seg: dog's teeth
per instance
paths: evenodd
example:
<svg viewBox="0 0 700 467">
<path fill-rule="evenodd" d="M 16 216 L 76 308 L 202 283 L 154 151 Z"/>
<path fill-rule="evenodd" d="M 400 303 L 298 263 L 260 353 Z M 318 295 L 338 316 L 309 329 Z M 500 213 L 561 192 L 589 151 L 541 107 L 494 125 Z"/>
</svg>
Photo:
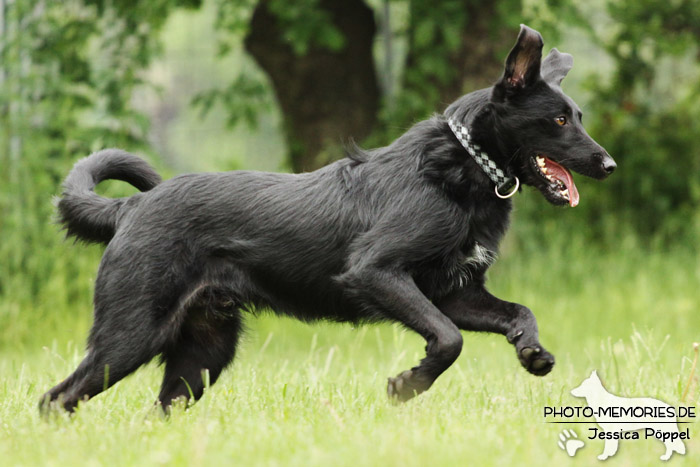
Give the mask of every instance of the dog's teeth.
<svg viewBox="0 0 700 467">
<path fill-rule="evenodd" d="M 539 167 L 545 167 L 545 162 L 543 157 L 537 155 L 536 160 Z"/>
<path fill-rule="evenodd" d="M 568 199 L 569 199 L 569 194 L 568 189 L 565 189 L 561 191 L 562 196 L 563 196 Z"/>
</svg>

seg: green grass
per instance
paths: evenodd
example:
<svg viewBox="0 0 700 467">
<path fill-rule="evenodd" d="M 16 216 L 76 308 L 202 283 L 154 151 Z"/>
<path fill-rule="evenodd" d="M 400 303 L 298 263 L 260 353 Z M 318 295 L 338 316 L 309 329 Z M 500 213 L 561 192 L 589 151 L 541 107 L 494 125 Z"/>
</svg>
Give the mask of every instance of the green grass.
<svg viewBox="0 0 700 467">
<path fill-rule="evenodd" d="M 385 398 L 386 378 L 412 366 L 423 356 L 424 341 L 412 334 L 390 325 L 360 327 L 328 324 L 307 325 L 271 316 L 248 319 L 249 330 L 234 364 L 194 407 L 165 419 L 151 406 L 157 395 L 161 370 L 153 363 L 86 404 L 72 417 L 54 413 L 47 421 L 40 418 L 35 405 L 43 392 L 72 371 L 82 357 L 82 348 L 90 322 L 89 297 L 79 297 L 70 310 L 58 301 L 50 327 L 31 316 L 32 310 L 22 309 L 8 326 L 33 329 L 35 334 L 19 333 L 15 343 L 6 332 L 0 363 L 0 460 L 3 465 L 349 465 L 595 465 L 604 441 L 592 440 L 571 460 L 556 446 L 561 425 L 543 423 L 544 405 L 583 405 L 568 392 L 596 368 L 610 391 L 620 395 L 656 397 L 674 405 L 680 404 L 692 361 L 692 342 L 700 340 L 700 264 L 696 255 L 683 252 L 650 254 L 632 243 L 613 256 L 592 250 L 581 240 L 565 246 L 550 245 L 537 253 L 522 253 L 509 243 L 490 275 L 491 290 L 498 295 L 530 306 L 538 317 L 542 344 L 558 357 L 554 371 L 543 379 L 529 375 L 519 366 L 512 347 L 500 336 L 466 333 L 463 355 L 424 395 L 402 406 L 391 405 Z M 665 448 L 658 440 L 621 441 L 619 453 L 607 463 L 627 466 L 656 465 Z M 674 455 L 673 465 L 700 465 L 700 431 L 694 422 L 685 457 Z M 695 376 L 686 404 L 696 405 L 700 394 Z M 579 438 L 587 436 L 589 425 L 578 425 Z M 51 305 L 46 300 L 37 306 L 47 312 Z"/>
</svg>

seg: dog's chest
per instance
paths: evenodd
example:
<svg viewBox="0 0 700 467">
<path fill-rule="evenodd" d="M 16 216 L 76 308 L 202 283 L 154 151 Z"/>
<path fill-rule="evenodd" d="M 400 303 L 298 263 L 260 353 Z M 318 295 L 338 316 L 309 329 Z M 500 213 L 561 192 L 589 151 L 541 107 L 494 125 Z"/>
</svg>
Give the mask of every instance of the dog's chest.
<svg viewBox="0 0 700 467">
<path fill-rule="evenodd" d="M 496 258 L 496 253 L 477 242 L 473 241 L 458 251 L 453 255 L 443 260 L 438 267 L 425 270 L 416 279 L 420 287 L 429 298 L 436 299 L 445 296 L 456 289 L 464 287 L 471 281 L 481 276 Z"/>
<path fill-rule="evenodd" d="M 435 289 L 438 294 L 446 294 L 458 288 L 464 287 L 471 281 L 481 277 L 494 262 L 497 256 L 498 246 L 504 234 L 508 224 L 509 211 L 508 206 L 498 206 L 495 210 L 490 205 L 488 210 L 475 210 L 469 224 L 468 234 L 460 248 L 459 248 L 443 262 L 439 276 L 439 284 Z"/>
<path fill-rule="evenodd" d="M 466 214 L 459 226 L 460 231 L 454 233 L 453 242 L 442 251 L 439 257 L 421 267 L 414 278 L 424 294 L 433 300 L 443 297 L 473 281 L 481 281 L 484 274 L 496 259 L 499 244 L 507 228 L 511 206 L 509 202 L 492 202 L 488 199 L 460 201 L 461 211 Z M 443 238 L 436 238 L 437 242 Z"/>
<path fill-rule="evenodd" d="M 463 287 L 473 278 L 475 274 L 480 273 L 489 268 L 496 258 L 496 253 L 490 250 L 478 242 L 474 241 L 470 246 L 463 251 L 460 251 L 453 260 L 451 265 L 446 269 L 448 282 L 451 287 Z"/>
<path fill-rule="evenodd" d="M 490 250 L 478 242 L 475 241 L 471 248 L 471 251 L 466 255 L 461 258 L 461 262 L 463 265 L 472 266 L 476 268 L 488 268 L 493 262 L 496 256 L 496 252 Z"/>
</svg>

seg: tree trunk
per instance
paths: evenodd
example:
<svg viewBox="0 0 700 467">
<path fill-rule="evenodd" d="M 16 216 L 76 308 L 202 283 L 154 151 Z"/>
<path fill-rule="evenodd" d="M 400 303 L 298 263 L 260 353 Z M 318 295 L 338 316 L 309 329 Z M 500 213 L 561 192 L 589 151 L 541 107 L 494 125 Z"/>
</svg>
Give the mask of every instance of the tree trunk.
<svg viewBox="0 0 700 467">
<path fill-rule="evenodd" d="M 334 25 L 345 37 L 345 45 L 341 50 L 335 51 L 312 46 L 305 55 L 297 55 L 284 37 L 279 21 L 268 9 L 266 0 L 262 0 L 254 10 L 249 33 L 245 41 L 245 47 L 270 78 L 283 114 L 291 168 L 296 172 L 313 170 L 338 157 L 343 152 L 335 150 L 351 138 L 361 140 L 369 134 L 376 121 L 379 104 L 379 92 L 372 52 L 372 47 L 376 29 L 372 10 L 361 0 L 321 0 L 318 5 L 328 13 Z"/>
<path fill-rule="evenodd" d="M 446 55 L 451 71 L 448 76 L 441 79 L 430 79 L 430 86 L 436 86 L 441 105 L 446 106 L 465 93 L 492 85 L 502 75 L 505 56 L 499 56 L 514 39 L 514 32 L 503 27 L 497 7 L 498 1 L 462 0 L 461 11 L 463 16 L 459 18 L 455 17 L 453 21 L 463 21 L 458 47 Z M 411 17 L 409 27 L 409 52 L 406 59 L 406 69 L 410 70 L 421 60 L 421 56 L 430 55 L 432 51 L 446 48 L 447 39 L 442 35 L 436 35 L 435 41 L 427 46 L 425 50 L 415 45 L 412 34 L 424 18 L 434 14 L 434 6 L 428 1 L 412 1 L 410 9 Z M 502 29 L 498 30 L 493 27 L 500 24 Z"/>
</svg>

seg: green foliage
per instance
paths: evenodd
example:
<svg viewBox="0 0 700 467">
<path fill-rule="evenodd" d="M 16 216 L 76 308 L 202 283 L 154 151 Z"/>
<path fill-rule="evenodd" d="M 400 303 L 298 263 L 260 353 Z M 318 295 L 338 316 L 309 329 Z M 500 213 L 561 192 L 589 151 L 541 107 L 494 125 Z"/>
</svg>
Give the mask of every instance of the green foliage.
<svg viewBox="0 0 700 467">
<path fill-rule="evenodd" d="M 692 104 L 697 102 L 697 98 L 672 102 L 668 108 L 651 110 L 641 102 L 626 111 L 617 107 L 611 108 L 609 101 L 603 101 L 604 92 L 597 95 L 597 107 L 602 110 L 601 117 L 592 124 L 590 129 L 599 135 L 599 141 L 618 159 L 619 171 L 607 182 L 606 190 L 593 199 L 592 203 L 607 203 L 613 210 L 608 213 L 600 213 L 598 209 L 588 210 L 589 220 L 595 219 L 599 214 L 614 216 L 619 223 L 647 238 L 659 237 L 661 241 L 690 241 L 698 233 L 700 201 L 700 141 L 696 138 L 700 131 L 700 113 Z M 600 199 L 607 194 L 608 200 Z"/>
<path fill-rule="evenodd" d="M 601 75 L 592 76 L 585 85 L 592 94 L 591 106 L 596 112 L 589 129 L 619 162 L 618 172 L 608 181 L 607 202 L 614 202 L 610 215 L 644 237 L 664 242 L 675 241 L 692 241 L 700 232 L 700 140 L 697 136 L 700 132 L 700 65 L 697 60 L 700 43 L 700 10 L 695 2 L 687 1 L 672 2 L 653 0 L 608 1 L 608 11 L 614 23 L 613 36 L 601 45 L 614 60 L 616 69 L 611 79 L 606 81 Z M 595 226 L 600 212 L 588 209 L 588 219 Z M 604 199 L 597 199 L 595 203 L 606 203 Z"/>
<path fill-rule="evenodd" d="M 215 105 L 220 105 L 226 110 L 227 118 L 227 125 L 232 128 L 241 123 L 245 123 L 248 127 L 255 128 L 259 116 L 262 112 L 271 108 L 273 100 L 273 94 L 267 82 L 262 75 L 248 68 L 244 68 L 235 74 L 230 84 L 224 87 L 215 87 L 197 93 L 192 100 L 192 105 L 199 110 L 201 117 L 205 118 L 211 111 Z M 242 41 L 249 30 L 249 26 L 253 12 L 259 0 L 215 0 L 217 13 L 215 21 L 215 27 L 217 31 L 218 51 L 219 57 L 226 57 L 234 54 L 242 48 Z"/>
<path fill-rule="evenodd" d="M 402 80 L 402 88 L 396 99 L 396 105 L 384 118 L 388 121 L 398 122 L 403 125 L 409 124 L 415 121 L 417 117 L 429 115 L 436 110 L 435 105 L 440 102 L 441 89 L 454 79 L 459 72 L 450 58 L 462 45 L 461 37 L 469 19 L 465 2 L 459 1 L 436 2 L 410 1 L 409 6 L 410 21 L 407 27 L 408 45 L 407 61 Z"/>
<path fill-rule="evenodd" d="M 216 0 L 218 12 L 216 23 L 216 27 L 220 35 L 219 39 L 221 45 L 220 52 L 224 55 L 229 53 L 240 45 L 240 40 L 248 31 L 251 18 L 253 11 L 258 4 L 264 3 L 277 20 L 284 39 L 297 55 L 305 55 L 312 48 L 319 48 L 334 51 L 341 50 L 345 45 L 345 39 L 341 32 L 334 26 L 331 16 L 323 6 L 321 0 L 299 0 L 292 2 L 284 0 Z"/>
<path fill-rule="evenodd" d="M 234 49 L 239 48 L 241 40 L 249 30 L 249 25 L 253 11 L 259 0 L 215 0 L 217 12 L 215 23 L 215 28 L 218 34 L 218 39 L 220 47 L 219 51 L 220 55 L 225 55 L 229 53 Z"/>
<path fill-rule="evenodd" d="M 397 42 L 406 41 L 406 52 L 400 57 L 405 63 L 400 67 L 401 75 L 397 92 L 391 96 L 385 96 L 384 104 L 380 110 L 379 124 L 366 144 L 373 145 L 384 145 L 401 134 L 408 126 L 436 112 L 442 111 L 446 105 L 462 91 L 467 92 L 474 89 L 465 89 L 465 82 L 485 84 L 496 77 L 484 78 L 500 60 L 497 56 L 504 55 L 513 41 L 509 38 L 504 41 L 502 31 L 510 29 L 517 30 L 518 23 L 522 22 L 520 0 L 503 0 L 494 3 L 482 2 L 475 0 L 451 0 L 436 2 L 420 0 L 393 0 L 393 4 L 404 4 L 408 11 L 406 24 L 393 33 Z M 496 42 L 493 56 L 484 57 L 486 67 L 476 67 L 469 70 L 471 76 L 463 76 L 464 68 L 463 61 L 469 55 L 477 40 Z M 475 39 L 469 32 L 478 23 L 483 34 Z"/>
<path fill-rule="evenodd" d="M 142 82 L 139 73 L 157 50 L 153 33 L 163 21 L 166 9 L 179 2 L 160 2 L 130 9 L 131 2 L 88 2 L 70 0 L 63 2 L 25 1 L 0 3 L 3 10 L 0 43 L 0 228 L 2 235 L 0 254 L 0 348 L 8 337 L 33 332 L 21 317 L 21 313 L 35 313 L 53 323 L 52 307 L 60 303 L 69 303 L 88 292 L 91 274 L 79 266 L 96 258 L 97 248 L 92 248 L 81 254 L 66 254 L 69 244 L 62 242 L 57 226 L 52 223 L 52 197 L 59 193 L 59 184 L 77 158 L 103 147 L 118 146 L 133 150 L 146 148 L 147 120 L 131 108 L 132 90 Z"/>
<path fill-rule="evenodd" d="M 345 45 L 345 39 L 341 32 L 336 28 L 328 11 L 322 8 L 319 0 L 306 0 L 291 2 L 284 0 L 265 0 L 266 6 L 278 21 L 283 39 L 298 57 L 304 55 L 312 48 L 326 49 L 330 51 L 340 51 Z M 228 127 L 234 127 L 240 123 L 244 123 L 250 127 L 255 127 L 260 114 L 270 109 L 274 101 L 273 93 L 264 77 L 255 71 L 246 68 L 238 73 L 229 85 L 222 88 L 218 87 L 198 93 L 191 103 L 200 110 L 202 117 L 206 116 L 217 103 L 226 109 Z M 260 2 L 256 0 L 217 0 L 218 13 L 215 25 L 219 33 L 219 55 L 223 57 L 233 53 L 240 48 L 242 39 L 248 32 L 253 11 Z"/>
<path fill-rule="evenodd" d="M 328 12 L 321 7 L 320 0 L 300 0 L 292 2 L 284 0 L 269 0 L 268 5 L 270 11 L 278 18 L 283 35 L 284 40 L 287 41 L 297 55 L 305 55 L 311 47 L 317 47 L 327 49 L 331 51 L 340 51 L 345 45 L 345 39 L 341 32 L 335 27 Z"/>
<path fill-rule="evenodd" d="M 214 105 L 221 104 L 227 109 L 227 126 L 234 127 L 243 121 L 250 127 L 256 127 L 260 112 L 271 109 L 272 103 L 271 95 L 269 89 L 259 78 L 247 73 L 242 73 L 236 77 L 232 83 L 223 89 L 216 88 L 204 91 L 196 95 L 192 101 L 192 105 L 199 108 L 202 119 L 208 114 Z"/>
</svg>

